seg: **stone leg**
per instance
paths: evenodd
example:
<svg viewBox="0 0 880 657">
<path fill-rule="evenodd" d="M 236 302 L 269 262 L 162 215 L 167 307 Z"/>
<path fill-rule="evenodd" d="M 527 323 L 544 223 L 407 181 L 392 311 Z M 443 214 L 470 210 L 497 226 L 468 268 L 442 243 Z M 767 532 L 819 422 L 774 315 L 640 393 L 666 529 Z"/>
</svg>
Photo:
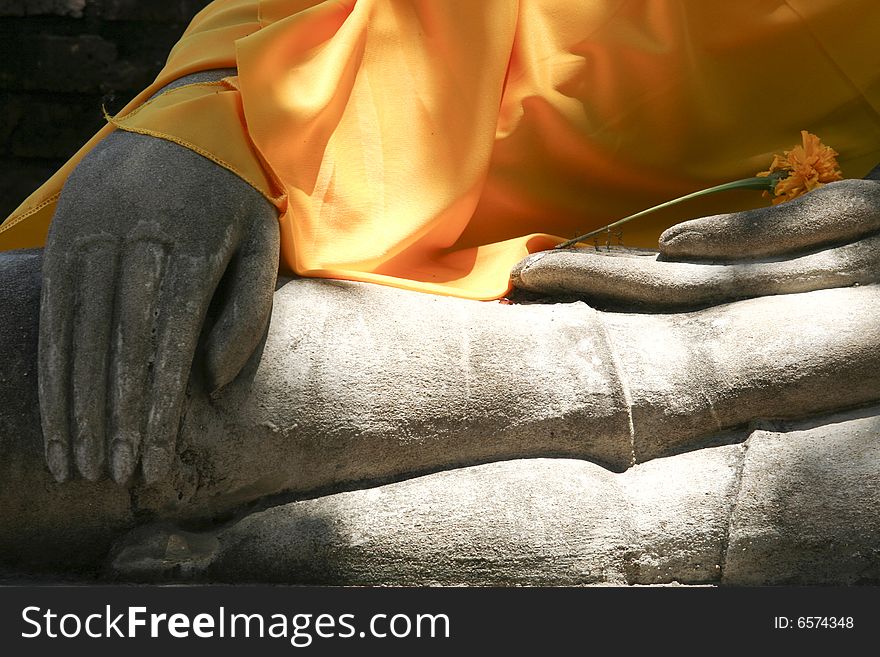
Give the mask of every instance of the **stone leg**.
<svg viewBox="0 0 880 657">
<path fill-rule="evenodd" d="M 159 486 L 135 485 L 129 490 L 106 481 L 54 484 L 43 461 L 34 375 L 39 257 L 32 254 L 4 254 L 0 307 L 8 325 L 0 340 L 0 361 L 6 365 L 0 387 L 0 514 L 0 552 L 7 564 L 91 568 L 115 535 L 127 528 L 159 517 L 197 522 L 225 520 L 255 504 L 266 507 L 302 497 L 372 486 L 441 470 L 524 457 L 576 457 L 622 472 L 635 462 L 746 437 L 734 430 L 761 417 L 797 417 L 867 403 L 878 398 L 880 287 L 868 286 L 758 299 L 677 315 L 602 314 L 582 303 L 509 306 L 430 296 L 366 284 L 304 279 L 289 280 L 276 291 L 274 317 L 261 355 L 222 395 L 209 399 L 196 380 L 189 390 L 173 477 Z"/>
<path fill-rule="evenodd" d="M 428 296 L 377 286 L 314 280 L 292 280 L 277 291 L 273 321 L 259 368 L 247 384 L 228 391 L 221 404 L 192 404 L 183 430 L 193 454 L 200 454 L 202 472 L 219 473 L 216 481 L 202 477 L 188 504 L 218 510 L 258 497 L 254 481 L 266 492 L 287 490 L 298 494 L 382 483 L 391 479 L 494 460 L 544 456 L 584 458 L 618 471 L 646 460 L 723 441 L 742 440 L 746 424 L 764 418 L 797 418 L 877 401 L 880 390 L 880 285 L 754 299 L 691 313 L 660 315 L 598 313 L 583 303 L 509 306 Z"/>
<path fill-rule="evenodd" d="M 167 523 L 140 528 L 122 540 L 108 563 L 110 576 L 127 580 L 170 580 L 351 585 L 499 585 L 554 586 L 601 584 L 847 585 L 880 583 L 880 406 L 753 433 L 742 443 L 698 450 L 637 465 L 623 473 L 614 473 L 586 461 L 566 459 L 516 460 L 455 469 L 387 485 L 284 504 L 250 514 L 228 526 L 203 532 L 189 532 Z"/>
</svg>

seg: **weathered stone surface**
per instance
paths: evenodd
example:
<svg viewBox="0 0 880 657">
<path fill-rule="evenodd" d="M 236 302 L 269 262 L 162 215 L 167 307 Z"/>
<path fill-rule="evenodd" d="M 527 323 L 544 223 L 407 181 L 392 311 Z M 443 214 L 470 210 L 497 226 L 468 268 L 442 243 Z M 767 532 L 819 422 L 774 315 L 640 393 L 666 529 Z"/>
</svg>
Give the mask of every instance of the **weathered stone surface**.
<svg viewBox="0 0 880 657">
<path fill-rule="evenodd" d="M 148 481 L 165 476 L 172 459 L 184 393 L 198 342 L 206 321 L 214 326 L 207 338 L 205 365 L 200 371 L 214 389 L 232 379 L 260 341 L 270 315 L 279 254 L 277 211 L 261 194 L 237 176 L 191 150 L 165 140 L 117 130 L 96 146 L 71 173 L 59 200 L 44 250 L 41 337 L 40 395 L 48 462 L 59 481 L 76 472 L 91 480 L 108 474 L 124 484 L 140 466 Z M 213 357 L 215 342 L 225 358 Z"/>
<path fill-rule="evenodd" d="M 678 309 L 710 305 L 751 297 L 805 292 L 818 289 L 870 284 L 880 281 L 880 233 L 848 244 L 785 260 L 720 264 L 702 264 L 664 261 L 640 252 L 632 253 L 625 250 L 599 250 L 581 249 L 550 251 L 534 254 L 518 264 L 513 274 L 514 283 L 519 288 L 545 294 L 575 295 L 599 305 L 640 309 Z"/>
<path fill-rule="evenodd" d="M 880 584 L 880 419 L 874 412 L 866 412 L 852 419 L 789 432 L 757 432 L 749 439 L 740 491 L 732 519 L 724 576 L 724 583 L 743 585 L 766 584 Z"/>
<path fill-rule="evenodd" d="M 169 524 L 141 528 L 120 541 L 108 566 L 117 578 L 142 580 L 187 579 L 232 582 L 259 581 L 346 584 L 501 584 L 540 585 L 702 583 L 757 585 L 876 584 L 880 579 L 880 416 L 876 407 L 798 423 L 781 432 L 755 431 L 744 444 L 712 448 L 656 460 L 616 475 L 584 461 L 536 459 L 489 464 L 429 475 L 399 483 L 285 504 L 249 515 L 227 528 L 203 533 L 184 532 Z"/>
<path fill-rule="evenodd" d="M 743 449 L 736 445 L 707 448 L 739 437 L 718 433 L 764 417 L 798 417 L 878 400 L 880 294 L 876 286 L 769 298 L 662 317 L 601 314 L 583 304 L 510 307 L 445 300 L 353 284 L 294 280 L 276 293 L 277 322 L 243 376 L 221 396 L 204 392 L 225 382 L 223 358 L 212 356 L 213 331 L 184 400 L 192 353 L 176 354 L 174 376 L 165 355 L 120 349 L 129 364 L 111 373 L 93 364 L 120 361 L 94 345 L 146 331 L 156 315 L 172 328 L 155 340 L 194 348 L 209 299 L 235 249 L 239 226 L 208 224 L 186 211 L 211 188 L 206 214 L 216 218 L 250 217 L 247 194 L 217 194 L 233 184 L 227 171 L 195 175 L 207 162 L 170 146 L 118 135 L 94 151 L 98 166 L 80 168 L 66 191 L 54 242 L 70 249 L 55 259 L 50 241 L 42 284 L 62 301 L 42 321 L 44 329 L 59 317 L 78 328 L 42 339 L 42 399 L 69 401 L 73 409 L 43 404 L 50 463 L 60 477 L 58 427 L 72 417 L 75 465 L 82 476 L 97 480 L 109 470 L 124 483 L 141 455 L 155 457 L 129 490 L 103 481 L 53 484 L 44 466 L 32 369 L 37 255 L 21 254 L 4 265 L 17 282 L 7 287 L 0 305 L 22 304 L 3 316 L 19 328 L 0 333 L 0 355 L 15 352 L 0 390 L 11 402 L 0 413 L 0 513 L 0 559 L 18 568 L 89 569 L 100 563 L 112 537 L 156 517 L 164 529 L 142 528 L 117 555 L 118 570 L 136 577 L 175 568 L 178 574 L 323 582 L 531 583 L 764 581 L 744 569 L 727 571 L 727 531 Z M 877 190 L 852 181 L 757 220 L 755 213 L 701 220 L 665 235 L 664 258 L 730 258 L 745 250 L 768 258 L 862 238 L 859 242 L 779 262 L 756 263 L 745 270 L 642 260 L 611 271 L 618 262 L 605 257 L 602 289 L 637 290 L 635 298 L 705 306 L 741 296 L 789 293 L 876 281 Z M 46 11 L 43 19 L 5 22 L 0 85 L 17 93 L 63 89 L 71 97 L 114 89 L 125 79 L 141 87 L 154 49 L 165 51 L 157 32 L 142 34 L 144 21 L 162 21 L 158 4 L 97 0 L 91 3 L 21 2 L 10 12 Z M 92 405 L 109 381 L 115 396 L 137 388 L 139 375 L 166 382 L 144 416 Z M 178 532 L 171 521 L 221 522 L 253 502 L 272 507 L 219 533 Z M 50 152 L 23 152 L 38 124 L 11 110 L 13 154 L 50 157 Z M 234 296 L 233 315 L 256 318 L 251 296 L 222 289 L 209 321 L 224 326 L 223 301 Z M 874 581 L 873 560 L 846 559 L 827 581 Z M 798 581 L 823 551 L 819 540 L 792 549 L 789 580 Z M 165 439 L 140 444 L 144 428 L 177 428 L 176 403 L 186 407 L 176 451 L 164 450 Z M 259 331 L 226 334 L 232 361 L 245 360 Z M 172 262 L 171 252 L 190 267 L 160 281 L 143 274 Z M 245 274 L 265 273 L 266 256 L 232 268 Z M 6 29 L 12 25 L 61 26 L 60 34 Z M 355 488 L 369 489 L 287 504 L 288 499 Z M 132 301 L 118 314 L 96 300 L 116 297 Z M 53 390 L 55 365 L 75 373 Z M 706 236 L 721 231 L 720 250 L 706 247 Z M 116 448 L 130 436 L 135 462 Z M 79 34 L 79 24 L 104 25 L 98 34 Z M 127 320 L 119 331 L 106 325 L 120 313 Z M 579 457 L 586 461 L 520 459 L 551 456 Z M 870 463 L 852 475 L 857 490 Z M 855 523 L 869 533 L 875 526 L 859 516 Z M 85 221 L 64 233 L 70 215 Z M 168 192 L 159 205 L 154 192 L 158 185 Z M 791 536 L 805 522 L 789 518 Z M 75 19 L 82 3 L 89 21 Z M 149 53 L 133 60 L 129 50 Z"/>
<path fill-rule="evenodd" d="M 823 186 L 812 193 L 786 203 L 762 209 L 695 219 L 678 224 L 662 233 L 659 252 L 624 248 L 590 249 L 560 249 L 532 254 L 517 265 L 511 275 L 517 288 L 541 294 L 574 296 L 604 307 L 646 309 L 679 309 L 710 305 L 745 298 L 874 283 L 880 280 L 880 180 L 843 180 Z"/>
<path fill-rule="evenodd" d="M 700 437 L 762 418 L 796 418 L 875 401 L 880 393 L 880 355 L 875 345 L 880 344 L 880 285 L 819 291 L 798 295 L 782 295 L 752 299 L 691 313 L 644 315 L 609 313 L 603 314 L 631 399 L 635 459 L 640 461 L 663 455 Z"/>
<path fill-rule="evenodd" d="M 628 503 L 629 547 L 625 559 L 626 582 L 630 584 L 657 584 L 677 582 L 693 584 L 717 582 L 720 577 L 729 519 L 737 492 L 737 485 L 742 465 L 743 445 L 734 445 L 703 449 L 637 465 L 623 474 L 614 475 Z"/>
<path fill-rule="evenodd" d="M 712 582 L 720 577 L 720 561 L 742 450 L 738 445 L 663 459 L 617 475 L 589 462 L 560 459 L 532 459 L 489 464 L 438 473 L 398 483 L 278 506 L 246 517 L 227 529 L 201 534 L 182 532 L 166 525 L 137 531 L 118 547 L 111 566 L 116 576 L 142 578 L 184 576 L 217 581 L 253 581 L 372 585 L 388 584 L 419 585 L 556 585 Z"/>
<path fill-rule="evenodd" d="M 21 331 L 0 333 L 0 361 L 8 364 L 2 390 L 3 443 L 0 464 L 1 553 L 5 566 L 65 570 L 99 566 L 110 540 L 136 522 L 222 520 L 254 503 L 282 507 L 289 499 L 380 485 L 424 473 L 455 469 L 500 459 L 564 456 L 605 461 L 608 448 L 633 456 L 627 409 L 631 407 L 637 449 L 641 459 L 697 450 L 614 474 L 594 463 L 579 463 L 551 487 L 551 518 L 562 518 L 564 507 L 590 519 L 590 531 L 565 525 L 543 551 L 520 531 L 511 545 L 534 556 L 562 554 L 581 531 L 584 560 L 565 562 L 574 574 L 567 581 L 712 582 L 724 543 L 724 526 L 735 469 L 730 460 L 702 461 L 711 454 L 737 454 L 740 448 L 700 449 L 708 445 L 742 440 L 746 435 L 709 436 L 725 423 L 739 424 L 762 417 L 797 416 L 877 398 L 876 340 L 878 285 L 758 299 L 684 315 L 653 316 L 598 313 L 583 304 L 509 306 L 436 297 L 372 285 L 310 279 L 291 279 L 276 292 L 274 320 L 262 352 L 222 395 L 210 399 L 195 381 L 191 386 L 172 478 L 158 485 L 124 488 L 105 482 L 55 484 L 46 469 L 38 423 L 34 378 L 37 255 L 5 254 L 11 268 L 2 279 L 17 281 L 0 308 Z M 523 460 L 515 484 L 483 485 L 464 478 L 463 489 L 489 498 L 518 500 L 509 525 L 496 525 L 498 535 L 537 519 L 534 460 Z M 413 483 L 376 492 L 410 509 L 423 504 L 447 504 L 438 487 L 422 498 Z M 464 497 L 448 508 L 462 514 L 459 528 L 465 534 L 480 528 L 477 511 L 483 500 Z M 428 546 L 411 566 L 398 565 L 411 581 L 427 578 Z M 514 560 L 480 571 L 487 582 L 514 576 Z M 214 543 L 202 541 L 194 572 L 215 558 Z M 333 503 L 368 515 L 368 504 L 343 496 Z M 693 363 L 724 364 L 713 380 Z M 374 545 L 390 554 L 403 554 L 390 538 Z M 349 565 L 340 577 L 364 577 L 360 565 Z M 186 554 L 188 540 L 172 539 L 175 553 Z M 467 556 L 476 567 L 487 542 Z M 568 493 L 577 481 L 584 482 L 578 500 Z M 155 539 L 140 552 L 156 559 Z M 316 582 L 327 562 L 307 574 Z M 860 353 L 842 348 L 864 340 Z M 457 475 L 447 472 L 439 480 L 451 483 Z M 441 576 L 452 582 L 453 564 Z M 625 378 L 628 393 L 615 387 Z M 544 581 L 563 576 L 555 569 Z M 534 583 L 538 575 L 517 575 Z"/>
<path fill-rule="evenodd" d="M 660 236 L 660 251 L 666 257 L 677 260 L 700 259 L 716 259 L 739 260 L 747 253 L 749 258 L 794 253 L 819 246 L 854 240 L 880 229 L 880 182 L 873 180 L 850 180 L 830 183 L 794 200 L 768 208 L 701 218 L 683 222 L 670 228 Z"/>
<path fill-rule="evenodd" d="M 231 386 L 215 404 L 202 404 L 194 390 L 181 437 L 183 452 L 199 458 L 184 463 L 179 475 L 200 484 L 178 501 L 176 491 L 155 486 L 153 504 L 184 508 L 192 504 L 224 508 L 253 499 L 254 487 L 303 491 L 358 481 L 370 481 L 501 458 L 556 455 L 583 456 L 624 469 L 631 463 L 632 453 L 627 407 L 597 313 L 583 304 L 548 307 L 504 306 L 408 292 L 380 286 L 294 278 L 276 292 L 273 319 L 258 368 L 242 383 Z M 266 448 L 244 448 L 257 442 Z"/>
<path fill-rule="evenodd" d="M 0 551 L 2 564 L 7 567 L 13 565 L 17 570 L 44 569 L 50 564 L 61 565 L 68 572 L 94 572 L 116 535 L 134 523 L 129 492 L 106 482 L 94 485 L 79 481 L 68 487 L 53 485 L 47 472 L 36 464 L 44 459 L 36 391 L 36 334 L 39 304 L 40 252 L 32 252 L 13 258 L 0 258 L 0 306 L 3 318 L 3 328 L 0 332 L 0 401 Z"/>
</svg>

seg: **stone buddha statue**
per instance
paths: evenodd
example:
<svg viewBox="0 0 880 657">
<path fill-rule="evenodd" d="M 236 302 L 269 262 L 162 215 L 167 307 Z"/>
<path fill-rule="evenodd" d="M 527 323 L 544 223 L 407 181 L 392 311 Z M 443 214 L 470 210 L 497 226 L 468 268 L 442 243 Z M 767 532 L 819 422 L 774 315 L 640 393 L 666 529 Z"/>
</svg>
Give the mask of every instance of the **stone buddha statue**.
<svg viewBox="0 0 880 657">
<path fill-rule="evenodd" d="M 3 331 L 0 427 L 3 456 L 0 540 L 7 569 L 114 575 L 118 577 L 353 583 L 460 583 L 857 582 L 877 579 L 877 403 L 880 392 L 878 249 L 880 183 L 870 179 L 836 182 L 780 207 L 686 221 L 665 232 L 658 253 L 587 248 L 549 251 L 530 256 L 515 268 L 513 303 L 477 302 L 354 282 L 307 278 L 272 280 L 273 260 L 241 258 L 263 290 L 197 277 L 207 267 L 203 243 L 169 233 L 162 243 L 146 215 L 122 248 L 139 247 L 121 284 L 127 297 L 111 314 L 102 309 L 115 282 L 102 277 L 107 260 L 101 239 L 76 241 L 63 231 L 80 221 L 106 229 L 109 215 L 90 183 L 110 163 L 147 199 L 159 167 L 175 166 L 188 175 L 168 179 L 169 202 L 205 183 L 227 192 L 213 197 L 221 210 L 239 206 L 237 234 L 256 244 L 273 245 L 271 209 L 233 176 L 172 143 L 119 132 L 97 149 L 66 186 L 47 251 L 13 251 L 2 254 Z M 169 306 L 161 254 L 169 243 L 192 269 L 173 283 L 192 292 Z M 162 452 L 161 468 L 136 473 L 132 454 L 117 448 L 126 438 Z M 128 341 L 125 351 L 100 352 L 99 337 Z M 157 426 L 168 433 L 149 443 Z M 177 215 L 179 226 L 199 218 Z"/>
<path fill-rule="evenodd" d="M 781 205 L 681 221 L 664 232 L 656 251 L 604 245 L 538 251 L 512 269 L 513 292 L 501 302 L 473 300 L 328 277 L 279 277 L 279 208 L 258 187 L 193 147 L 128 128 L 109 133 L 75 166 L 60 195 L 44 248 L 0 251 L 0 555 L 7 573 L 97 579 L 345 584 L 663 584 L 877 583 L 880 579 L 880 184 L 880 174 L 834 182 Z M 235 70 L 207 70 L 174 80 L 164 90 L 228 81 Z"/>
</svg>

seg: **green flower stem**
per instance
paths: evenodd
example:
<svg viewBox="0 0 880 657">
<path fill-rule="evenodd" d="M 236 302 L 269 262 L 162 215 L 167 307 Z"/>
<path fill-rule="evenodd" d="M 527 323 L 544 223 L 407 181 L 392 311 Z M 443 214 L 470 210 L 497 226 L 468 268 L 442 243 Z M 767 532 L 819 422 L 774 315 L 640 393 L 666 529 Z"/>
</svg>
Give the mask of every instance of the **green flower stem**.
<svg viewBox="0 0 880 657">
<path fill-rule="evenodd" d="M 580 236 L 566 241 L 553 248 L 558 249 L 567 248 L 596 235 L 610 230 L 632 220 L 662 209 L 699 197 L 719 192 L 737 189 L 751 189 L 773 191 L 779 181 L 783 176 L 777 173 L 766 176 L 759 176 L 733 181 L 694 192 L 638 212 Z"/>
</svg>

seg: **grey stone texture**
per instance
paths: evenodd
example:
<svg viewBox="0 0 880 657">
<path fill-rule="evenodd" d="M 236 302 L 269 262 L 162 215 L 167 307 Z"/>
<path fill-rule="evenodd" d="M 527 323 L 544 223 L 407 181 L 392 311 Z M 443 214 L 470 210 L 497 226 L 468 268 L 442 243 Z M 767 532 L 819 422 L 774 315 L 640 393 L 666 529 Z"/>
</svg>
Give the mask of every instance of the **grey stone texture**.
<svg viewBox="0 0 880 657">
<path fill-rule="evenodd" d="M 556 251 L 529 257 L 513 272 L 516 285 L 538 295 L 577 297 L 576 301 L 502 305 L 431 296 L 372 285 L 309 279 L 275 280 L 279 236 L 273 207 L 234 175 L 176 144 L 118 132 L 95 149 L 72 176 L 62 195 L 46 251 L 0 254 L 0 363 L 0 564 L 9 570 L 137 580 L 258 581 L 334 584 L 661 584 L 878 583 L 877 419 L 880 406 L 880 288 L 877 277 L 880 182 L 847 180 L 779 208 L 690 221 L 665 233 L 659 253 Z M 53 52 L 23 87 L 28 93 L 59 84 L 70 93 L 84 93 L 90 82 L 55 70 L 67 56 L 124 70 L 123 50 L 101 36 L 66 33 L 19 43 Z M 85 3 L 84 15 L 121 24 L 153 19 L 149 9 L 126 2 Z M 48 157 L 49 152 L 28 152 L 27 113 L 10 108 L 12 156 Z"/>
<path fill-rule="evenodd" d="M 624 249 L 561 249 L 537 253 L 523 260 L 513 271 L 513 282 L 520 289 L 543 294 L 579 296 L 599 305 L 625 306 L 641 310 L 693 308 L 746 298 L 873 283 L 880 281 L 880 180 L 846 180 L 824 186 L 813 193 L 782 205 L 757 210 L 685 221 L 667 230 L 661 237 L 659 253 Z"/>
<path fill-rule="evenodd" d="M 83 160 L 65 184 L 48 237 L 43 267 L 39 386 L 48 462 L 57 479 L 64 480 L 74 471 L 91 480 L 108 472 L 120 483 L 128 480 L 141 460 L 148 478 L 164 477 L 173 448 L 185 389 L 200 333 L 209 320 L 203 373 L 213 390 L 233 379 L 260 341 L 271 312 L 273 288 L 278 270 L 278 223 L 275 208 L 240 178 L 188 149 L 163 140 L 117 131 L 106 138 Z"/>
<path fill-rule="evenodd" d="M 760 418 L 796 418 L 875 401 L 880 393 L 880 357 L 875 346 L 880 338 L 880 325 L 874 319 L 880 312 L 880 286 L 872 285 L 749 299 L 696 312 L 650 315 L 609 314 L 604 318 L 615 343 L 621 368 L 630 390 L 635 456 L 640 461 L 666 454 L 677 445 L 686 445 L 704 436 Z"/>
<path fill-rule="evenodd" d="M 0 520 L 0 554 L 4 566 L 25 571 L 35 566 L 55 564 L 52 569 L 86 574 L 95 572 L 117 534 L 134 524 L 130 493 L 107 482 L 96 484 L 76 481 L 69 487 L 54 486 L 39 463 L 44 460 L 37 394 L 37 332 L 39 308 L 41 252 L 35 251 L 0 255 L 0 304 L 4 325 L 0 333 L 0 401 Z"/>
<path fill-rule="evenodd" d="M 35 379 L 39 253 L 13 253 L 0 256 L 3 315 L 9 328 L 0 335 L 0 392 L 0 552 L 5 569 L 136 580 L 259 581 L 353 584 L 440 584 L 877 583 L 878 577 L 877 407 L 806 420 L 796 418 L 878 401 L 876 350 L 880 285 L 754 299 L 689 313 L 662 315 L 600 313 L 583 303 L 504 305 L 436 297 L 365 284 L 309 279 L 286 280 L 275 293 L 273 318 L 265 343 L 237 380 L 213 396 L 192 379 L 170 478 L 151 486 L 136 478 L 128 488 L 103 480 L 56 483 L 44 464 Z M 795 417 L 789 424 L 761 419 Z"/>
<path fill-rule="evenodd" d="M 810 584 L 880 584 L 880 525 L 877 503 L 880 487 L 880 415 L 868 410 L 850 420 L 782 433 L 759 431 L 748 442 L 741 487 L 732 516 L 724 582 L 746 585 L 763 584 L 805 585 Z"/>
<path fill-rule="evenodd" d="M 589 462 L 566 459 L 517 460 L 456 469 L 366 490 L 346 492 L 277 506 L 247 516 L 229 526 L 206 532 L 187 532 L 168 524 L 142 527 L 119 542 L 108 565 L 112 573 L 126 579 L 357 585 L 479 585 L 694 584 L 755 585 L 880 584 L 880 486 L 876 472 L 880 463 L 880 408 L 873 408 L 796 424 L 781 431 L 756 430 L 742 444 L 715 447 L 655 460 L 617 475 Z"/>
<path fill-rule="evenodd" d="M 250 515 L 222 530 L 204 533 L 184 532 L 167 525 L 143 528 L 120 542 L 109 565 L 117 575 L 140 579 L 187 576 L 197 580 L 354 585 L 566 585 L 688 582 L 709 583 L 718 581 L 729 514 L 735 492 L 742 447 L 737 445 L 656 461 L 617 475 L 589 462 L 567 459 L 515 460 L 456 469 L 365 490 L 342 493 L 277 506 Z"/>
<path fill-rule="evenodd" d="M 634 253 L 624 249 L 585 251 L 580 249 L 551 251 L 533 254 L 514 269 L 514 282 L 520 288 L 545 294 L 579 295 L 601 305 L 625 305 L 633 309 L 681 309 L 704 306 L 752 297 L 803 292 L 823 287 L 827 288 L 863 285 L 880 281 L 880 234 L 868 238 L 789 259 L 715 264 L 665 261 L 638 251 Z"/>
<path fill-rule="evenodd" d="M 749 258 L 795 253 L 818 246 L 852 241 L 880 230 L 880 186 L 877 181 L 848 179 L 828 184 L 792 201 L 767 208 L 690 220 L 674 225 L 661 235 L 659 243 L 661 253 L 668 258 L 681 259 L 716 259 L 739 260 L 747 253 Z"/>
</svg>

